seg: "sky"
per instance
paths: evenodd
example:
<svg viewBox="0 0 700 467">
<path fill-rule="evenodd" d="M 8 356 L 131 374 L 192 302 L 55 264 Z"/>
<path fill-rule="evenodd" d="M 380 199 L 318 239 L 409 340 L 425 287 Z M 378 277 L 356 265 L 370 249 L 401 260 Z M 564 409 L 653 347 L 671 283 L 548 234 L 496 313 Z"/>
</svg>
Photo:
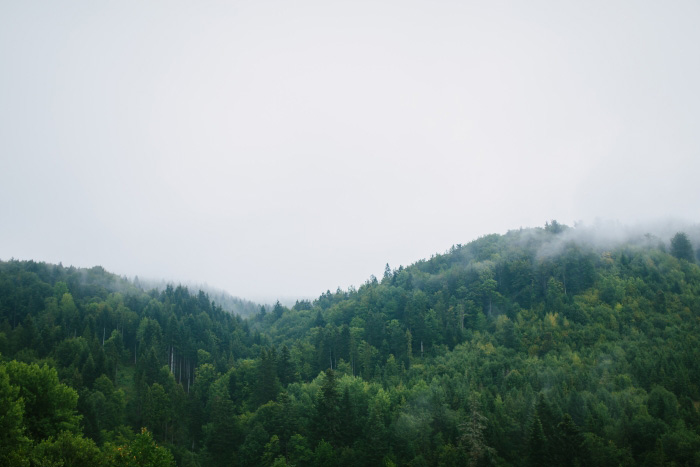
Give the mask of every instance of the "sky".
<svg viewBox="0 0 700 467">
<path fill-rule="evenodd" d="M 387 262 L 394 269 L 487 234 L 542 225 L 551 218 L 570 225 L 601 220 L 635 224 L 665 217 L 700 222 L 700 3 L 693 1 L 381 1 L 72 1 L 0 1 L 0 259 L 28 259 L 86 267 L 98 265 L 121 275 L 209 284 L 248 299 L 265 301 L 317 296 L 325 291 L 362 285 L 372 273 L 380 277 Z"/>
</svg>

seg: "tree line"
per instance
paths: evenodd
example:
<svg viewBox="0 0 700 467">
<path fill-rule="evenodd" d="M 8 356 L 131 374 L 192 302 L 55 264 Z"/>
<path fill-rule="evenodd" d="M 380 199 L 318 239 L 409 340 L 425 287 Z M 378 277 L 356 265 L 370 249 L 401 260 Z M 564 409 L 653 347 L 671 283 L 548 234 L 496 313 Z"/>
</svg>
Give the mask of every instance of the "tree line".
<svg viewBox="0 0 700 467">
<path fill-rule="evenodd" d="M 328 291 L 313 301 L 299 301 L 289 308 L 278 303 L 244 319 L 223 310 L 204 293 L 177 287 L 146 291 L 98 267 L 86 270 L 32 262 L 0 262 L 0 421 L 3 425 L 0 462 L 6 465 L 270 465 L 401 465 L 424 466 L 491 465 L 695 465 L 700 463 L 700 273 L 689 237 L 681 231 L 667 245 L 653 237 L 603 248 L 575 240 L 566 226 L 553 222 L 544 228 L 515 230 L 503 235 L 490 235 L 406 267 L 386 270 L 381 278 L 372 277 L 358 289 Z"/>
</svg>

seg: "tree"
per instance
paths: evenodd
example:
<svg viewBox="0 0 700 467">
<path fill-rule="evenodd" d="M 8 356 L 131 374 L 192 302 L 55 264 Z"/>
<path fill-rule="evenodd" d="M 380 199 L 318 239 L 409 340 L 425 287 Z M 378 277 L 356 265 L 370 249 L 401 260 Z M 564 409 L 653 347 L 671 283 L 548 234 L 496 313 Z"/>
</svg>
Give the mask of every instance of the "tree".
<svg viewBox="0 0 700 467">
<path fill-rule="evenodd" d="M 43 441 L 34 448 L 31 454 L 32 465 L 51 466 L 92 467 L 103 465 L 104 459 L 103 455 L 93 441 L 82 436 L 67 432 L 62 432 L 57 436 Z"/>
<path fill-rule="evenodd" d="M 317 445 L 313 455 L 313 466 L 318 467 L 324 467 L 337 464 L 334 450 L 331 444 L 323 440 Z"/>
<path fill-rule="evenodd" d="M 315 431 L 318 439 L 325 439 L 333 444 L 339 439 L 340 431 L 339 420 L 339 395 L 337 389 L 337 382 L 335 378 L 334 370 L 328 369 L 325 374 L 325 378 L 321 386 L 317 399 L 315 418 Z"/>
<path fill-rule="evenodd" d="M 103 395 L 103 402 L 99 407 L 95 407 L 99 415 L 98 424 L 102 429 L 109 430 L 114 429 L 123 423 L 124 419 L 125 399 L 124 392 L 120 389 L 116 389 L 110 379 L 106 375 L 102 375 L 94 381 L 94 392 Z"/>
<path fill-rule="evenodd" d="M 273 308 L 272 312 L 275 318 L 276 319 L 277 319 L 281 318 L 286 308 L 282 306 L 278 300 L 275 304 Z"/>
<path fill-rule="evenodd" d="M 24 435 L 23 414 L 24 410 L 24 402 L 19 396 L 19 388 L 10 384 L 9 378 L 3 364 L 0 368 L 0 465 L 16 465 L 20 466 L 26 464 L 26 450 L 30 442 L 28 438 Z"/>
<path fill-rule="evenodd" d="M 290 464 L 299 466 L 310 465 L 313 453 L 308 447 L 308 443 L 305 437 L 299 434 L 294 434 L 290 439 L 287 447 Z"/>
<path fill-rule="evenodd" d="M 91 387 L 95 380 L 98 375 L 97 374 L 95 363 L 91 353 L 89 354 L 82 368 L 81 372 L 83 383 L 85 387 Z"/>
<path fill-rule="evenodd" d="M 284 459 L 284 457 L 280 455 L 281 451 L 279 439 L 278 435 L 272 435 L 269 442 L 265 446 L 264 452 L 262 456 L 262 464 L 266 466 L 280 465 L 276 463 L 276 459 Z"/>
<path fill-rule="evenodd" d="M 347 324 L 343 324 L 341 328 L 338 337 L 337 350 L 337 354 L 338 358 L 350 362 L 351 358 L 352 346 L 352 339 L 349 326 Z"/>
<path fill-rule="evenodd" d="M 352 446 L 353 441 L 358 437 L 358 430 L 356 426 L 356 417 L 355 408 L 350 394 L 349 387 L 345 386 L 340 404 L 339 411 L 340 424 L 339 428 L 340 432 L 340 440 L 343 445 Z"/>
<path fill-rule="evenodd" d="M 542 427 L 544 435 L 546 439 L 554 439 L 557 433 L 557 428 L 561 417 L 555 413 L 554 409 L 545 397 L 543 393 L 538 393 L 537 400 L 535 407 L 535 413 Z"/>
<path fill-rule="evenodd" d="M 325 321 L 321 313 L 321 312 L 320 308 L 317 312 L 316 316 L 313 323 L 313 327 L 324 327 L 325 325 Z"/>
<path fill-rule="evenodd" d="M 270 440 L 270 436 L 260 423 L 256 423 L 252 430 L 247 435 L 244 442 L 239 451 L 239 465 L 248 466 L 256 466 L 260 464 L 260 457 L 263 455 L 265 447 Z"/>
<path fill-rule="evenodd" d="M 547 222 L 545 224 L 545 231 L 550 232 L 554 234 L 558 234 L 568 229 L 568 226 L 561 224 L 556 220 L 552 220 L 551 223 Z"/>
<path fill-rule="evenodd" d="M 671 392 L 660 386 L 655 386 L 649 394 L 647 402 L 648 411 L 651 416 L 658 418 L 670 425 L 678 416 L 678 404 L 677 397 Z"/>
<path fill-rule="evenodd" d="M 208 411 L 211 421 L 206 427 L 206 446 L 216 465 L 232 465 L 234 449 L 240 436 L 238 425 L 238 420 L 235 415 L 234 405 L 229 396 L 229 391 L 228 386 L 230 375 L 224 375 L 212 384 L 209 391 Z"/>
<path fill-rule="evenodd" d="M 584 465 L 587 460 L 585 453 L 585 438 L 568 413 L 565 413 L 562 420 L 558 425 L 553 448 L 554 452 L 554 460 L 558 466 L 572 466 Z"/>
<path fill-rule="evenodd" d="M 527 448 L 526 452 L 527 458 L 527 465 L 535 467 L 539 467 L 544 465 L 548 465 L 547 446 L 547 440 L 539 417 L 535 414 L 532 420 L 529 430 L 529 434 L 527 442 Z"/>
<path fill-rule="evenodd" d="M 111 465 L 118 467 L 131 467 L 135 466 L 144 467 L 172 467 L 176 466 L 172 453 L 166 448 L 158 446 L 153 439 L 151 434 L 146 428 L 142 428 L 140 433 L 131 441 L 123 445 L 114 447 L 111 454 Z"/>
<path fill-rule="evenodd" d="M 671 254 L 676 258 L 685 260 L 694 264 L 695 260 L 692 244 L 690 242 L 686 234 L 682 232 L 677 232 L 671 240 Z"/>
<path fill-rule="evenodd" d="M 110 363 L 110 372 L 112 366 L 114 369 L 114 381 L 117 382 L 117 369 L 124 351 L 123 346 L 122 336 L 120 332 L 113 329 L 112 333 L 105 343 L 104 348 L 106 355 Z"/>
<path fill-rule="evenodd" d="M 461 423 L 459 428 L 461 433 L 460 440 L 460 444 L 467 450 L 469 458 L 469 465 L 472 467 L 477 466 L 481 460 L 490 456 L 494 453 L 494 449 L 487 445 L 484 434 L 488 420 L 481 412 L 480 405 L 476 396 L 472 395 L 469 404 L 469 414 L 468 419 Z"/>
<path fill-rule="evenodd" d="M 392 276 L 391 268 L 390 267 L 388 263 L 386 263 L 384 272 L 383 277 L 382 283 L 387 283 L 391 280 Z"/>
<path fill-rule="evenodd" d="M 277 364 L 278 367 L 277 372 L 280 382 L 284 388 L 289 384 L 295 381 L 296 377 L 296 373 L 289 349 L 285 344 L 282 348 Z"/>
<path fill-rule="evenodd" d="M 157 383 L 153 383 L 149 388 L 146 396 L 146 400 L 144 406 L 144 421 L 154 431 L 162 434 L 164 440 L 167 433 L 167 427 L 170 417 L 170 399 L 168 395 L 161 384 Z"/>
<path fill-rule="evenodd" d="M 276 351 L 273 347 L 267 350 L 262 348 L 258 371 L 257 391 L 258 401 L 261 405 L 276 398 L 279 390 L 280 383 L 277 374 L 277 356 Z"/>
<path fill-rule="evenodd" d="M 65 330 L 66 335 L 72 335 L 76 332 L 75 325 L 79 313 L 72 296 L 70 293 L 66 293 L 61 298 L 60 305 L 61 320 Z"/>
<path fill-rule="evenodd" d="M 19 395 L 24 402 L 24 421 L 29 437 L 38 441 L 57 435 L 62 431 L 80 433 L 79 417 L 76 411 L 78 394 L 75 390 L 59 382 L 57 371 L 47 365 L 27 364 L 13 361 L 6 364 L 6 370 L 9 377 L 10 384 L 19 388 Z"/>
<path fill-rule="evenodd" d="M 38 346 L 39 336 L 35 325 L 34 320 L 30 314 L 27 314 L 21 326 L 17 326 L 15 330 L 16 337 L 14 347 L 18 350 L 23 348 L 34 349 Z"/>
</svg>

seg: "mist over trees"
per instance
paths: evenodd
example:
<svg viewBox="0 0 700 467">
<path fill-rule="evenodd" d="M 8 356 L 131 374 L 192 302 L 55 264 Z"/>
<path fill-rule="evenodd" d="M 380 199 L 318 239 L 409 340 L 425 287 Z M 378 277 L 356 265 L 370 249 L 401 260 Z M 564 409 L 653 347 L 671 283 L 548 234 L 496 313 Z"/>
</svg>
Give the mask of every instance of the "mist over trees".
<svg viewBox="0 0 700 467">
<path fill-rule="evenodd" d="M 686 234 L 682 232 L 678 232 L 671 240 L 670 246 L 671 248 L 670 252 L 676 258 L 685 260 L 691 262 L 695 262 L 695 257 L 692 246 Z"/>
<path fill-rule="evenodd" d="M 513 230 L 504 235 L 488 235 L 407 267 L 386 268 L 381 278 L 370 277 L 361 287 L 325 292 L 313 301 L 301 300 L 289 308 L 277 302 L 246 318 L 231 313 L 207 293 L 173 285 L 148 291 L 99 267 L 86 270 L 26 261 L 0 262 L 0 465 L 180 465 L 184 466 L 383 465 L 439 466 L 530 465 L 698 465 L 700 458 L 700 272 L 695 260 L 695 233 L 679 231 L 664 237 L 640 234 L 623 238 L 590 228 L 570 227 L 553 221 L 542 228 Z"/>
<path fill-rule="evenodd" d="M 196 290 L 204 292 L 212 302 L 219 306 L 224 310 L 245 317 L 259 312 L 261 305 L 249 300 L 234 296 L 223 290 L 203 284 L 176 283 L 171 281 L 161 280 L 152 280 L 140 278 L 137 275 L 132 282 L 145 292 L 154 289 L 161 291 L 165 290 L 168 286 L 173 287 L 182 286 L 192 290 Z"/>
</svg>

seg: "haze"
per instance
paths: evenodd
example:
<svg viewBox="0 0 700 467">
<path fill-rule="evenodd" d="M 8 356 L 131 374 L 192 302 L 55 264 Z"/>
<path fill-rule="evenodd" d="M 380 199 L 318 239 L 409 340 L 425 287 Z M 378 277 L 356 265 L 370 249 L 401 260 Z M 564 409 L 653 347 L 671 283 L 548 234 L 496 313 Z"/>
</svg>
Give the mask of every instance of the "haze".
<svg viewBox="0 0 700 467">
<path fill-rule="evenodd" d="M 118 274 L 206 283 L 245 298 L 268 301 L 284 297 L 314 297 L 328 289 L 362 284 L 371 274 L 381 275 L 385 262 L 396 268 L 485 234 L 557 220 L 567 224 L 598 219 L 634 223 L 671 218 L 698 222 L 700 129 L 700 5 L 696 2 L 599 2 L 303 1 L 290 2 L 252 1 L 149 2 L 29 1 L 0 3 L 0 257 L 103 267 Z"/>
</svg>

